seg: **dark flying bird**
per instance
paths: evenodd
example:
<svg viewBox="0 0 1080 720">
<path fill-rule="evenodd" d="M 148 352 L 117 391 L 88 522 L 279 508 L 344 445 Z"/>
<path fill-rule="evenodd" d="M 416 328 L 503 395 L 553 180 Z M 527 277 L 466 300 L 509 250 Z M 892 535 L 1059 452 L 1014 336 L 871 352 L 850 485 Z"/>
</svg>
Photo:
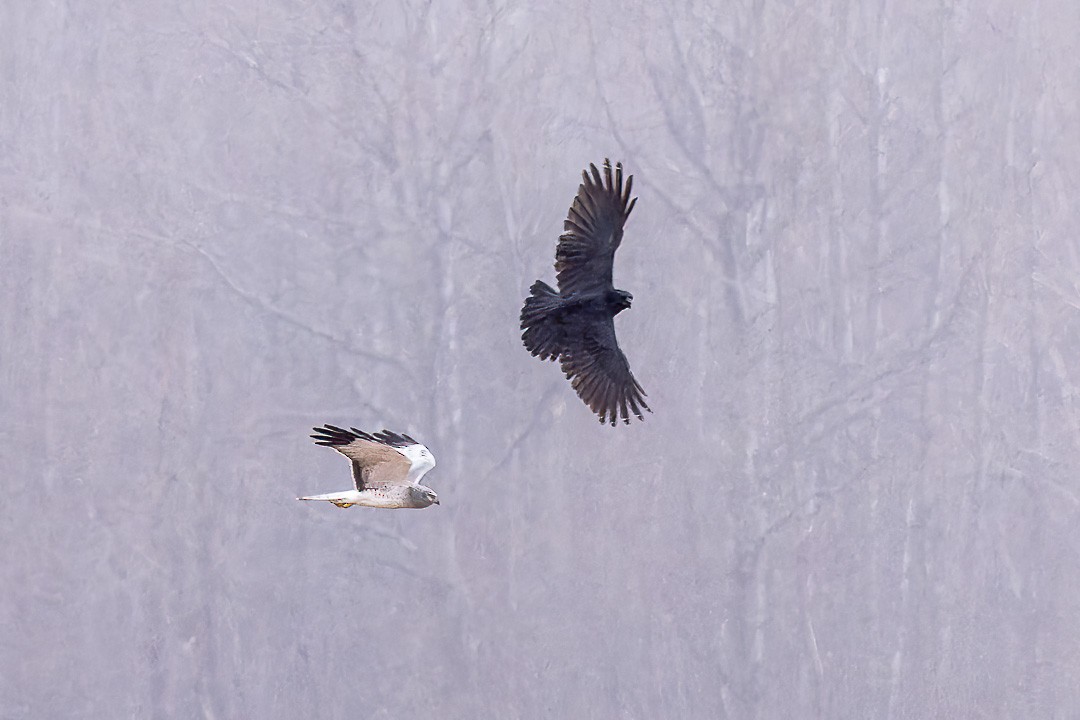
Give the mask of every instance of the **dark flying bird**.
<svg viewBox="0 0 1080 720">
<path fill-rule="evenodd" d="M 593 163 L 583 174 L 583 181 L 569 211 L 556 251 L 557 291 L 538 279 L 532 286 L 521 313 L 522 341 L 531 354 L 545 360 L 559 360 L 563 371 L 579 396 L 599 417 L 601 423 L 629 422 L 630 412 L 643 421 L 642 408 L 651 412 L 644 399 L 645 393 L 632 374 L 627 360 L 617 343 L 613 320 L 615 315 L 631 306 L 632 294 L 614 288 L 612 276 L 614 253 L 621 243 L 624 225 L 637 199 L 629 200 L 633 177 L 628 176 L 624 189 L 622 163 L 615 165 L 614 179 L 610 161 L 605 159 L 603 176 Z"/>
<path fill-rule="evenodd" d="M 347 430 L 328 424 L 322 428 L 315 428 L 312 437 L 316 444 L 331 447 L 350 459 L 355 489 L 351 490 L 296 498 L 311 501 L 328 501 L 342 508 L 358 505 L 381 508 L 422 508 L 439 503 L 436 493 L 419 482 L 428 471 L 435 467 L 435 459 L 427 448 L 407 435 L 398 434 L 387 430 L 371 434 L 354 428 Z"/>
</svg>

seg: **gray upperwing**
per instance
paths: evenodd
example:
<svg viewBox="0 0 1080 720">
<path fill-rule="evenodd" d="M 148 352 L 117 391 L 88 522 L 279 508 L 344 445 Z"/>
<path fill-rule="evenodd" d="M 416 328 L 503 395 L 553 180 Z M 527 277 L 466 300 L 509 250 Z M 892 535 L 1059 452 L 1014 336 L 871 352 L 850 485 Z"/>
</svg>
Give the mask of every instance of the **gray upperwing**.
<svg viewBox="0 0 1080 720">
<path fill-rule="evenodd" d="M 385 487 L 397 485 L 409 485 L 408 476 L 411 465 L 410 460 L 396 452 L 394 458 L 380 459 L 370 462 L 352 461 L 354 480 L 358 485 L 358 489 L 369 489 L 373 487 Z"/>
<path fill-rule="evenodd" d="M 408 475 L 413 462 L 398 448 L 415 443 L 407 436 L 383 431 L 374 435 L 353 428 L 348 430 L 327 424 L 324 428 L 315 428 L 312 437 L 317 444 L 330 447 L 347 457 L 351 462 L 354 483 L 358 491 L 378 487 L 409 484 Z"/>
</svg>

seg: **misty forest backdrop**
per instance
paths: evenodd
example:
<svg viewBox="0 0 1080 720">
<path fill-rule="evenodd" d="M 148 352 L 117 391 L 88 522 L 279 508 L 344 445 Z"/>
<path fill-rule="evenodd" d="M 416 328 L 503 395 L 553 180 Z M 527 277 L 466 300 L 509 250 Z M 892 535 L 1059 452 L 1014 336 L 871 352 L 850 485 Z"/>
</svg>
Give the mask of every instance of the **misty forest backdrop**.
<svg viewBox="0 0 1080 720">
<path fill-rule="evenodd" d="M 694 2 L 490 2 L 371 4 L 240 0 L 232 3 L 7 3 L 0 10 L 0 259 L 0 468 L 0 717 L 725 718 L 1080 717 L 1080 434 L 1080 224 L 1073 209 L 1080 186 L 1080 8 L 1073 0 Z M 655 413 L 628 427 L 601 427 L 554 367 L 527 356 L 516 328 L 520 303 L 534 279 L 553 280 L 553 249 L 584 165 L 621 159 L 640 196 L 615 263 L 616 284 L 636 297 L 616 323 L 621 343 Z M 440 508 L 392 512 L 298 504 L 295 495 L 348 488 L 348 464 L 306 436 L 322 422 L 413 433 L 436 453 Z"/>
</svg>

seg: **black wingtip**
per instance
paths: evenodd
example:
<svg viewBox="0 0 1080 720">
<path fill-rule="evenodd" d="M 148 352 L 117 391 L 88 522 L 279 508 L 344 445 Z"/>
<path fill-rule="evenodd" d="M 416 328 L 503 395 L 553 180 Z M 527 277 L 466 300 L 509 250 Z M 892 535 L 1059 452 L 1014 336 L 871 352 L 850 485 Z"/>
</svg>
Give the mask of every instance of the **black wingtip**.
<svg viewBox="0 0 1080 720">
<path fill-rule="evenodd" d="M 347 445 L 356 439 L 361 437 L 365 434 L 345 429 L 329 424 L 322 426 L 313 428 L 314 433 L 310 436 L 315 442 L 315 444 L 332 447 Z"/>
<path fill-rule="evenodd" d="M 345 429 L 327 423 L 324 427 L 313 427 L 314 434 L 310 436 L 319 445 L 334 447 L 347 445 L 358 439 L 390 446 L 397 448 L 419 443 L 408 435 L 400 434 L 384 429 L 380 432 L 372 434 L 355 428 Z"/>
<path fill-rule="evenodd" d="M 377 441 L 383 444 L 399 448 L 414 444 L 419 444 L 409 436 L 397 433 L 384 428 L 381 432 L 375 434 L 374 437 Z"/>
</svg>

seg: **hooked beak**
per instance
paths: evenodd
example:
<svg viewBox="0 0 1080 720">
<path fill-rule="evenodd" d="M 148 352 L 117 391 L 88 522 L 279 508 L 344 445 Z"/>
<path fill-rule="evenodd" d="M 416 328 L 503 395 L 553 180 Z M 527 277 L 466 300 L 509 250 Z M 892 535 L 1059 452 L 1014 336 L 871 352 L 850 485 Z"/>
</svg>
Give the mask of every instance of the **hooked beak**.
<svg viewBox="0 0 1080 720">
<path fill-rule="evenodd" d="M 434 504 L 438 504 L 437 505 L 441 504 L 439 500 L 437 498 L 434 500 Z"/>
</svg>

